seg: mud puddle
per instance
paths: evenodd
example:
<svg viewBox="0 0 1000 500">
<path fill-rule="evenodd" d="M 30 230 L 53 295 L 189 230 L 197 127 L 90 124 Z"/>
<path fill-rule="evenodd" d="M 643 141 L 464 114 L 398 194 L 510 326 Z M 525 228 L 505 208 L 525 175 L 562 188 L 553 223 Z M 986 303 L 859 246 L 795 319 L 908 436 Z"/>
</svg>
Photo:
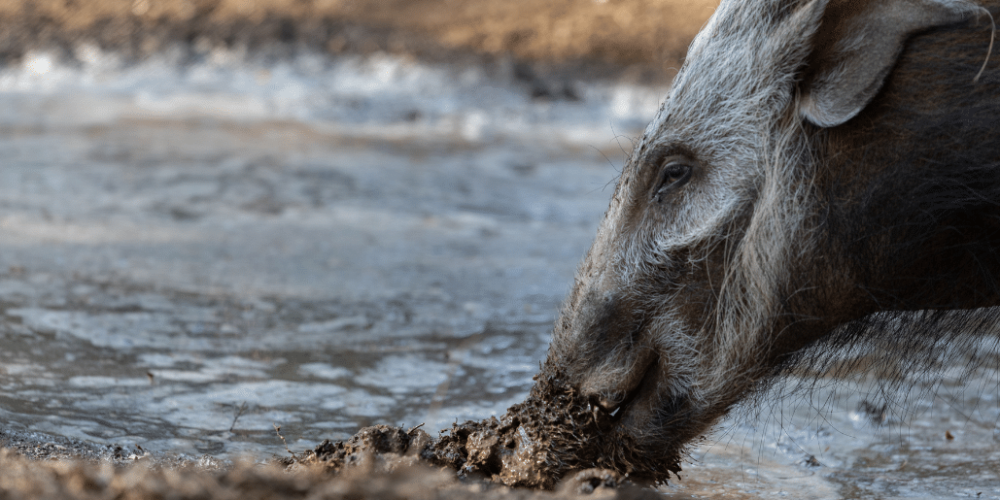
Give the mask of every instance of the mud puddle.
<svg viewBox="0 0 1000 500">
<path fill-rule="evenodd" d="M 656 95 L 652 88 L 587 89 L 626 96 L 616 109 L 605 102 L 538 102 L 514 80 L 482 86 L 486 75 L 476 68 L 432 67 L 384 56 L 327 61 L 308 56 L 285 63 L 259 66 L 224 52 L 193 66 L 173 66 L 168 54 L 137 67 L 119 67 L 104 60 L 116 56 L 98 52 L 72 65 L 38 52 L 0 72 L 0 101 L 5 102 L 0 147 L 6 162 L 0 173 L 0 332 L 6 348 L 0 354 L 3 422 L 11 429 L 174 453 L 234 458 L 243 453 L 283 454 L 272 425 L 279 424 L 295 449 L 311 448 L 326 438 L 346 438 L 363 426 L 386 423 L 444 428 L 454 422 L 500 414 L 526 394 L 547 346 L 550 325 L 606 201 L 603 187 L 616 175 L 608 158 L 622 158 L 615 140 L 605 137 L 596 150 L 570 133 L 546 134 L 572 122 L 585 139 L 632 115 L 630 96 Z"/>
</svg>

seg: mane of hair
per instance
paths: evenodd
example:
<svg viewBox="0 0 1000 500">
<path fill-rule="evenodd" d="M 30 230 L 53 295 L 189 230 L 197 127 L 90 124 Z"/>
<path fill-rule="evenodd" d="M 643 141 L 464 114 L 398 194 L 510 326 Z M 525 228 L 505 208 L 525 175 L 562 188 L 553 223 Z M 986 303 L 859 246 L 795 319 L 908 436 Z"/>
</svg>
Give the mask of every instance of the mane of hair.
<svg viewBox="0 0 1000 500">
<path fill-rule="evenodd" d="M 927 31 L 911 39 L 880 95 L 861 115 L 838 130 L 816 131 L 813 143 L 822 148 L 838 148 L 838 165 L 875 171 L 860 190 L 850 180 L 824 187 L 828 201 L 848 196 L 854 200 L 823 215 L 830 241 L 821 242 L 848 254 L 862 275 L 878 275 L 884 262 L 895 260 L 916 262 L 911 268 L 922 272 L 894 277 L 893 289 L 862 283 L 862 292 L 877 296 L 885 309 L 841 325 L 818 341 L 785 360 L 774 372 L 775 376 L 813 374 L 800 384 L 801 390 L 814 388 L 822 374 L 868 373 L 878 379 L 879 389 L 889 401 L 921 381 L 931 380 L 945 368 L 962 367 L 966 376 L 985 363 L 1000 371 L 1000 293 L 1000 124 L 997 101 L 1000 91 L 1000 61 L 990 61 L 981 76 L 976 77 L 992 38 L 991 22 L 972 21 Z M 872 255 L 871 238 L 892 243 L 877 250 L 884 255 Z"/>
</svg>

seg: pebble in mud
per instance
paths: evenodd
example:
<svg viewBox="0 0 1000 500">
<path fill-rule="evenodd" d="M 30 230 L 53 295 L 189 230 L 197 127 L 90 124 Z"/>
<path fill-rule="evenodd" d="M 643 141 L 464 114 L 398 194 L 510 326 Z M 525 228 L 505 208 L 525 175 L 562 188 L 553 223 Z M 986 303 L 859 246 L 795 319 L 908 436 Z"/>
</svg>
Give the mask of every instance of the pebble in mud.
<svg viewBox="0 0 1000 500">
<path fill-rule="evenodd" d="M 626 478 L 653 483 L 664 483 L 680 470 L 679 455 L 655 456 L 639 456 L 634 453 L 628 436 L 620 431 L 609 416 L 592 410 L 586 399 L 559 381 L 559 376 L 542 374 L 526 400 L 509 408 L 502 417 L 453 425 L 436 443 L 421 429 L 408 430 L 383 425 L 364 428 L 346 442 L 325 442 L 304 456 L 303 463 L 322 463 L 335 470 L 376 460 L 388 461 L 387 457 L 410 457 L 406 462 L 413 463 L 417 459 L 456 470 L 463 475 L 482 475 L 494 482 L 510 486 L 551 489 L 570 472 L 585 470 L 588 474 L 574 476 L 572 483 L 584 488 L 613 487 Z"/>
</svg>

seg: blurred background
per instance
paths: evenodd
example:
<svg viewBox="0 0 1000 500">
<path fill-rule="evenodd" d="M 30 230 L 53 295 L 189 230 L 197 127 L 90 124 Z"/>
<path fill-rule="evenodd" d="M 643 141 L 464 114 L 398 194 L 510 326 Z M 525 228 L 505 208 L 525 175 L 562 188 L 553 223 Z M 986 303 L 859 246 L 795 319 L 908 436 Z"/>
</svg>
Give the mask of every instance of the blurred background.
<svg viewBox="0 0 1000 500">
<path fill-rule="evenodd" d="M 0 396 L 0 443 L 43 456 L 66 452 L 228 458 L 248 453 L 259 459 L 286 452 L 273 427 L 279 425 L 293 452 L 352 435 L 359 427 L 380 423 L 424 427 L 432 434 L 458 420 L 486 418 L 523 399 L 546 352 L 552 323 L 602 215 L 625 157 L 666 93 L 692 37 L 712 13 L 717 1 L 643 0 L 8 0 L 0 3 Z M 714 438 L 694 450 L 682 482 L 665 490 L 750 498 L 849 498 L 923 495 L 999 497 L 996 373 L 945 380 L 962 391 L 943 402 L 935 391 L 918 392 L 906 411 L 843 381 L 813 389 L 811 398 L 784 398 L 746 419 L 728 419 Z"/>
<path fill-rule="evenodd" d="M 648 74 L 649 79 L 666 82 L 664 68 L 682 61 L 687 45 L 719 2 L 710 0 L 554 0 L 543 2 L 524 0 L 493 2 L 474 0 L 51 0 L 24 1 L 9 0 L 0 5 L 0 16 L 4 21 L 1 50 L 4 58 L 17 58 L 34 47 L 59 48 L 72 52 L 76 44 L 87 41 L 135 60 L 180 44 L 196 51 L 214 48 L 262 51 L 280 56 L 305 51 L 328 54 L 383 52 L 445 62 L 458 58 L 491 56 L 565 67 L 593 68 L 606 64 L 607 77 L 619 77 L 625 69 Z"/>
</svg>

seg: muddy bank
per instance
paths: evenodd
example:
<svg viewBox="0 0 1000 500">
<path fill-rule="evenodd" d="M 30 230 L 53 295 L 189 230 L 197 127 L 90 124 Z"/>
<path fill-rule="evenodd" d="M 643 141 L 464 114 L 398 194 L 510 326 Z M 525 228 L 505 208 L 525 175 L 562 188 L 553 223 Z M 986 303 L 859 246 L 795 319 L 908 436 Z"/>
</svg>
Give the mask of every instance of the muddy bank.
<svg viewBox="0 0 1000 500">
<path fill-rule="evenodd" d="M 650 462 L 627 455 L 627 444 L 612 433 L 602 437 L 607 418 L 591 413 L 582 397 L 558 384 L 558 380 L 543 378 L 524 402 L 513 406 L 501 419 L 493 418 L 456 424 L 437 440 L 418 427 L 407 429 L 385 425 L 367 426 L 345 441 L 326 441 L 312 450 L 296 453 L 286 446 L 287 455 L 268 458 L 248 455 L 226 462 L 206 455 L 199 458 L 151 454 L 140 446 L 112 446 L 34 433 L 0 431 L 0 497 L 12 499 L 291 499 L 423 499 L 530 500 L 586 498 L 646 499 L 664 498 L 661 493 L 635 483 L 665 482 L 669 471 L 678 472 L 677 456 L 668 461 Z M 275 425 L 276 437 L 286 443 L 280 427 Z"/>
<path fill-rule="evenodd" d="M 591 413 L 583 398 L 561 386 L 555 378 L 542 378 L 524 403 L 513 405 L 503 417 L 456 424 L 437 441 L 419 427 L 407 429 L 382 424 L 362 429 L 346 441 L 324 442 L 312 450 L 270 458 L 245 456 L 231 463 L 210 457 L 188 458 L 150 454 L 140 446 L 110 446 L 34 433 L 0 432 L 0 497 L 12 499 L 296 499 L 423 499 L 530 500 L 586 498 L 651 499 L 664 498 L 661 492 L 639 485 L 665 481 L 670 472 L 678 473 L 677 459 L 654 461 L 628 455 L 628 442 L 607 431 L 609 417 Z M 285 442 L 279 426 L 274 426 L 278 438 Z"/>
<path fill-rule="evenodd" d="M 71 54 L 82 41 L 140 58 L 180 42 L 195 58 L 199 52 L 215 46 L 236 47 L 282 57 L 302 47 L 334 54 L 386 52 L 413 55 L 425 60 L 454 62 L 511 57 L 530 66 L 589 73 L 595 77 L 618 77 L 626 74 L 639 79 L 667 82 L 679 65 L 690 41 L 715 8 L 717 0 L 684 1 L 680 0 L 557 0 L 539 3 L 532 0 L 439 2 L 400 0 L 310 0 L 164 0 L 20 0 L 0 4 L 0 60 L 14 60 L 33 48 L 61 47 Z"/>
<path fill-rule="evenodd" d="M 196 463 L 188 463 L 175 466 L 141 462 L 129 467 L 116 467 L 108 462 L 66 461 L 52 461 L 40 462 L 28 460 L 8 450 L 0 450 L 0 495 L 9 499 L 210 499 L 262 500 L 267 499 L 469 499 L 485 500 L 494 499 L 517 500 L 563 498 L 657 498 L 653 492 L 633 489 L 617 491 L 606 487 L 569 489 L 555 493 L 492 487 L 483 483 L 458 481 L 452 474 L 425 466 L 402 467 L 389 471 L 359 468 L 337 476 L 332 476 L 316 468 L 303 468 L 289 473 L 276 464 L 241 463 L 225 468 L 208 469 Z"/>
</svg>

